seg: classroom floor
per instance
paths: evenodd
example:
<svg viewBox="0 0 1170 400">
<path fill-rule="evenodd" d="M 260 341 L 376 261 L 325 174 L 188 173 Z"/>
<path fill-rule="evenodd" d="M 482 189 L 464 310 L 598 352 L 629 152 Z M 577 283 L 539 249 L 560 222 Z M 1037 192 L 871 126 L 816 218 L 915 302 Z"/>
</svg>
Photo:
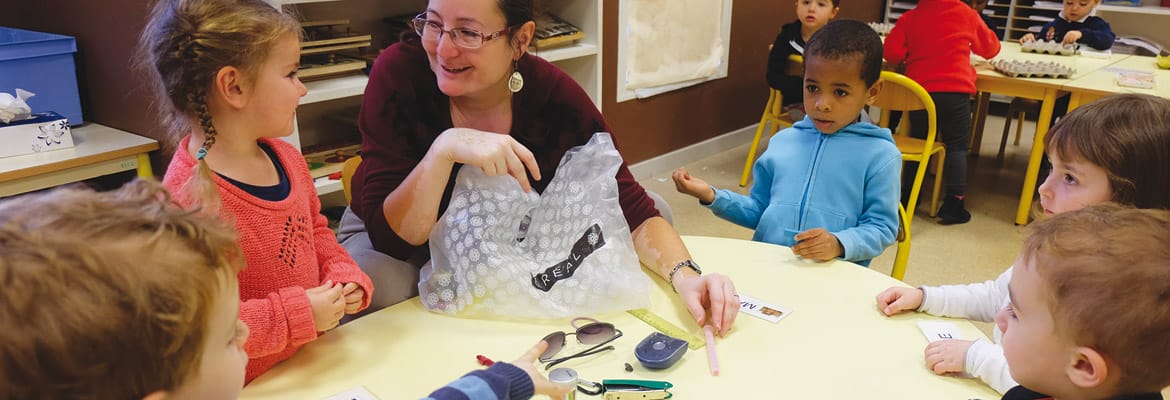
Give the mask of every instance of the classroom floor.
<svg viewBox="0 0 1170 400">
<path fill-rule="evenodd" d="M 996 156 L 1005 118 L 989 114 L 985 127 L 980 156 L 969 158 L 966 206 L 972 214 L 972 220 L 966 224 L 941 226 L 927 214 L 932 177 L 928 174 L 923 185 L 923 195 L 911 227 L 912 247 L 904 281 L 913 286 L 970 283 L 994 279 L 1012 264 L 1027 233 L 1027 228 L 1016 226 L 1014 220 L 1035 124 L 1031 119 L 1024 123 L 1020 145 L 1012 145 L 1012 135 L 1006 145 L 1004 160 L 998 161 Z M 677 192 L 670 177 L 670 171 L 663 171 L 641 181 L 643 186 L 662 195 L 673 208 L 674 225 L 681 234 L 751 239 L 752 231 L 716 217 L 695 199 Z M 746 144 L 684 165 L 692 175 L 702 178 L 717 187 L 731 189 L 746 194 L 749 188 L 739 188 L 738 183 L 748 148 Z M 896 248 L 892 246 L 871 263 L 871 268 L 886 275 L 891 271 Z M 975 323 L 988 337 L 992 336 L 993 323 Z M 1161 393 L 1170 400 L 1170 386 Z M 1015 119 L 1009 134 L 1014 135 Z M 992 113 L 997 112 L 997 106 L 993 104 Z"/>
<path fill-rule="evenodd" d="M 928 174 L 923 185 L 923 194 L 911 227 L 912 245 L 904 282 L 916 286 L 979 282 L 995 278 L 1011 265 L 1026 234 L 1026 228 L 1014 225 L 1014 218 L 1035 125 L 1034 121 L 1025 121 L 1020 146 L 1008 141 L 1003 162 L 997 161 L 996 156 L 1004 121 L 1002 117 L 990 115 L 986 124 L 981 154 L 977 157 L 969 157 L 969 174 L 966 205 L 972 215 L 972 220 L 966 224 L 946 226 L 940 225 L 927 214 L 932 177 Z M 646 188 L 662 195 L 672 207 L 675 227 L 682 234 L 751 239 L 752 231 L 716 217 L 693 198 L 676 192 L 669 171 L 662 171 L 641 182 Z M 746 194 L 750 187 L 740 188 L 738 183 L 749 144 L 745 145 L 695 161 L 685 165 L 692 175 L 702 178 L 718 188 L 730 189 Z M 891 246 L 870 265 L 874 270 L 889 274 L 894 259 L 895 247 Z M 980 324 L 980 328 L 990 334 L 991 324 Z"/>
</svg>

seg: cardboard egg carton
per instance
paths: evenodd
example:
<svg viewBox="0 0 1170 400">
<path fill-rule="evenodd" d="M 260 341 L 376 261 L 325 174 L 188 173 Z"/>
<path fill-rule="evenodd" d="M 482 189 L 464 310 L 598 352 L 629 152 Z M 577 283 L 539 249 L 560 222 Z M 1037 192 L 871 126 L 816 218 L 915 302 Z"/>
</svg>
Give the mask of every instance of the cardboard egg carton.
<svg viewBox="0 0 1170 400">
<path fill-rule="evenodd" d="M 1040 39 L 1021 44 L 1021 50 L 1025 52 L 1031 52 L 1044 54 L 1063 55 L 1073 55 L 1079 52 L 1077 43 L 1063 44 L 1057 41 L 1049 41 Z"/>
<path fill-rule="evenodd" d="M 889 34 L 892 29 L 893 29 L 894 23 L 871 22 L 867 24 L 881 36 L 885 36 Z"/>
<path fill-rule="evenodd" d="M 1074 69 L 1065 65 L 1055 62 L 1028 61 L 1014 60 L 1004 60 L 1000 59 L 988 62 L 999 72 L 1010 77 L 1031 78 L 1051 78 L 1066 79 L 1071 77 L 1075 73 Z"/>
</svg>

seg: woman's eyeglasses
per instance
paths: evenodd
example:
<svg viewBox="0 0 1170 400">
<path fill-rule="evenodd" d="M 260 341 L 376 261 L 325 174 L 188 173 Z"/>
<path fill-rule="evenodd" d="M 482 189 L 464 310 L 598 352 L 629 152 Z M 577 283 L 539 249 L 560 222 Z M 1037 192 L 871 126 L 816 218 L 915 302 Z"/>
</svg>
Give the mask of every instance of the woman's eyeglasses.
<svg viewBox="0 0 1170 400">
<path fill-rule="evenodd" d="M 476 49 L 481 47 L 487 42 L 495 39 L 505 34 L 510 31 L 510 27 L 504 29 L 487 35 L 475 30 L 466 28 L 454 28 L 449 30 L 445 30 L 443 25 L 437 21 L 426 19 L 426 12 L 415 17 L 411 22 L 415 31 L 424 41 L 431 42 L 438 42 L 444 34 L 449 35 L 450 40 L 457 46 L 467 49 Z"/>
<path fill-rule="evenodd" d="M 548 348 L 540 355 L 539 360 L 546 364 L 546 370 L 565 361 L 614 349 L 613 345 L 603 346 L 622 336 L 622 332 L 609 323 L 595 321 L 577 328 L 575 324 L 579 319 L 592 320 L 587 318 L 579 318 L 573 320 L 576 331 L 572 333 L 566 333 L 562 331 L 554 332 L 544 337 L 544 341 L 548 342 Z M 555 355 L 565 347 L 567 335 L 574 335 L 579 343 L 594 346 L 571 355 L 553 359 Z"/>
</svg>

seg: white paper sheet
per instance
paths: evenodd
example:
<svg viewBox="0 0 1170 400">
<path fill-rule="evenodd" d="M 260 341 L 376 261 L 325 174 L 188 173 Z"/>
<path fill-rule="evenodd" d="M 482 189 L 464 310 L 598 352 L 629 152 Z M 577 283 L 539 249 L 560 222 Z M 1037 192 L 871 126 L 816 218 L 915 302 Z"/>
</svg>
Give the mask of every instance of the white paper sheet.
<svg viewBox="0 0 1170 400">
<path fill-rule="evenodd" d="M 715 75 L 721 63 L 725 45 L 722 40 L 723 2 L 707 0 L 630 0 L 630 18 L 627 22 L 629 61 L 626 79 L 627 89 L 643 89 L 708 78 Z"/>
</svg>

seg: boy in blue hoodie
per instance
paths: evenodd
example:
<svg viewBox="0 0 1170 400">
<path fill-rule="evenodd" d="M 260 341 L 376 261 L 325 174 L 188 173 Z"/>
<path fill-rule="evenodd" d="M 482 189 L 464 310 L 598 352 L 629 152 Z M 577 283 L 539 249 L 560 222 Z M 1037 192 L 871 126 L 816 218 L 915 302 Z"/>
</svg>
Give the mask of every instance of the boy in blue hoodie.
<svg viewBox="0 0 1170 400">
<path fill-rule="evenodd" d="M 803 120 L 773 136 L 753 169 L 754 182 L 749 196 L 715 188 L 681 168 L 674 172 L 673 179 L 679 192 L 696 197 L 719 217 L 755 230 L 753 240 L 788 246 L 800 257 L 821 261 L 839 258 L 866 266 L 888 246 L 894 243 L 898 227 L 901 157 L 889 130 L 858 120 L 865 106 L 875 99 L 881 88 L 882 44 L 876 32 L 863 23 L 848 19 L 828 23 L 810 38 L 805 49 L 804 76 L 804 103 L 807 114 Z"/>
</svg>

